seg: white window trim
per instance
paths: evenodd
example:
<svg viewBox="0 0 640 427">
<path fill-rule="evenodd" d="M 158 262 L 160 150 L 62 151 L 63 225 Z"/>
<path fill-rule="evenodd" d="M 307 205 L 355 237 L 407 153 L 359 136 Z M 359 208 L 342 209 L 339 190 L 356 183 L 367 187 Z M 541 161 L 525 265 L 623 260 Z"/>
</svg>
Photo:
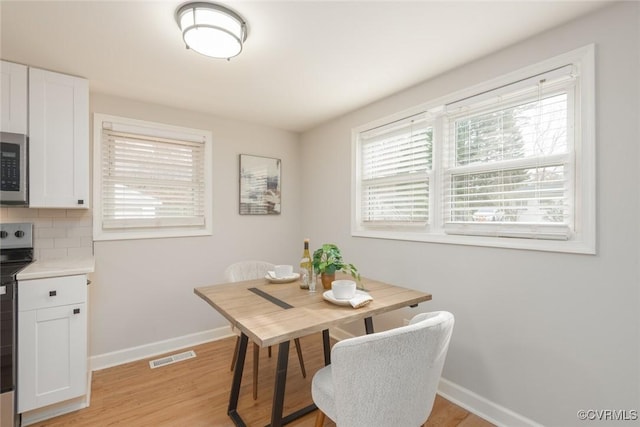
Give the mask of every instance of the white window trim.
<svg viewBox="0 0 640 427">
<path fill-rule="evenodd" d="M 454 93 L 352 129 L 351 235 L 359 237 L 454 244 L 558 252 L 589 254 L 596 254 L 596 196 L 595 85 L 595 46 L 591 44 Z M 431 192 L 430 207 L 436 207 L 429 213 L 430 223 L 425 227 L 387 227 L 367 227 L 359 221 L 360 197 L 360 168 L 358 135 L 362 132 L 425 111 L 436 113 L 443 110 L 446 105 L 568 64 L 579 67 L 580 85 L 576 95 L 579 99 L 580 119 L 576 129 L 575 148 L 576 152 L 575 167 L 575 232 L 570 240 L 550 240 L 510 237 L 495 237 L 446 234 L 443 227 L 441 201 L 441 192 L 443 176 L 442 165 L 442 148 L 438 140 L 443 131 L 441 121 L 435 125 L 433 161 L 434 165 L 433 188 Z"/>
<path fill-rule="evenodd" d="M 139 120 L 98 113 L 94 113 L 93 130 L 93 237 L 95 241 L 140 239 L 182 237 L 212 235 L 212 167 L 213 163 L 212 150 L 212 133 L 206 130 L 187 128 L 158 123 Z M 174 136 L 184 135 L 192 138 L 196 136 L 205 141 L 204 159 L 205 163 L 204 177 L 205 181 L 205 223 L 203 227 L 194 228 L 189 227 L 135 229 L 134 230 L 102 228 L 102 168 L 101 164 L 102 148 L 102 138 L 103 122 L 116 123 L 125 127 L 144 128 L 149 131 L 149 134 L 161 137 L 169 135 Z"/>
</svg>

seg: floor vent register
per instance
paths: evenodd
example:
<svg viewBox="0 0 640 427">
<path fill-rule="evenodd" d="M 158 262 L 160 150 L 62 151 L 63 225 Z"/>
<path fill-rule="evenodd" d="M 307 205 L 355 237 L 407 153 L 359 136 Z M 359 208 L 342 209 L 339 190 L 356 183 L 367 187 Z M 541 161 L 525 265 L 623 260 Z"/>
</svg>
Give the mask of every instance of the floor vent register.
<svg viewBox="0 0 640 427">
<path fill-rule="evenodd" d="M 182 353 L 172 355 L 158 359 L 150 361 L 149 364 L 151 369 L 152 369 L 164 366 L 196 357 L 195 351 L 190 350 Z"/>
</svg>

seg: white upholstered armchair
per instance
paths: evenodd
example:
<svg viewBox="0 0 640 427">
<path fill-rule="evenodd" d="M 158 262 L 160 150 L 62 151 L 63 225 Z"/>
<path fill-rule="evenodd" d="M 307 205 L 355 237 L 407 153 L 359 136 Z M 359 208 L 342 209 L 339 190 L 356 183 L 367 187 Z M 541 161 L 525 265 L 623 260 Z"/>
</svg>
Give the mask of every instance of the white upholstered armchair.
<svg viewBox="0 0 640 427">
<path fill-rule="evenodd" d="M 319 409 L 316 427 L 323 425 L 325 414 L 340 427 L 386 427 L 390 426 L 417 427 L 425 423 L 431 412 L 453 329 L 454 317 L 450 312 L 441 311 L 416 315 L 408 325 L 387 331 L 344 340 L 335 344 L 331 352 L 331 364 L 321 369 L 314 375 L 312 383 L 312 398 Z"/>
<path fill-rule="evenodd" d="M 262 261 L 256 261 L 250 260 L 237 262 L 228 266 L 225 270 L 225 279 L 229 282 L 235 282 L 255 279 L 264 278 L 267 272 L 274 269 L 274 264 Z M 254 343 L 253 348 L 253 398 L 257 400 L 258 369 L 259 353 L 259 346 Z M 303 359 L 300 341 L 296 337 L 295 344 L 303 377 L 307 378 Z M 236 341 L 231 367 L 232 371 L 235 366 L 236 361 L 240 338 L 239 335 Z M 269 357 L 271 354 L 271 347 L 269 347 Z"/>
</svg>

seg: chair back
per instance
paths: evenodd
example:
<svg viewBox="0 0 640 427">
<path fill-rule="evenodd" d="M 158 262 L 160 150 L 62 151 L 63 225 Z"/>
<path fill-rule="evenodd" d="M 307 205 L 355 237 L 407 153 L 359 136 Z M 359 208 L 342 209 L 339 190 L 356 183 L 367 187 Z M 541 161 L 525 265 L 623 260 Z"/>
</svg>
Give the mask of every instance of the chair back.
<svg viewBox="0 0 640 427">
<path fill-rule="evenodd" d="M 228 266 L 224 271 L 225 280 L 229 282 L 233 282 L 263 278 L 264 278 L 267 272 L 274 269 L 274 264 L 262 261 L 250 260 L 233 263 Z"/>
<path fill-rule="evenodd" d="M 338 426 L 362 427 L 385 426 L 421 426 L 431 413 L 439 380 L 442 372 L 454 324 L 454 316 L 447 311 L 417 314 L 408 325 L 391 330 L 344 340 L 334 345 L 331 354 L 332 362 L 331 369 L 335 395 L 336 422 Z"/>
</svg>

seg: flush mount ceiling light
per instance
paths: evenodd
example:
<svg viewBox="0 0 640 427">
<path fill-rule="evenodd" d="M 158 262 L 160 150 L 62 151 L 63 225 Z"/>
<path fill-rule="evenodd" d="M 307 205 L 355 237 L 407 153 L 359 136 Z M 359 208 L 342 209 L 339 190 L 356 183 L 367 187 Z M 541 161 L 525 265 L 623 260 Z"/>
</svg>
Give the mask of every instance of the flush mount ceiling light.
<svg viewBox="0 0 640 427">
<path fill-rule="evenodd" d="M 217 4 L 204 2 L 185 3 L 176 10 L 176 20 L 182 32 L 184 41 L 187 47 L 201 54 L 211 57 L 229 59 L 238 55 L 242 50 L 243 44 L 247 36 L 247 24 L 241 16 L 225 7 Z"/>
</svg>

